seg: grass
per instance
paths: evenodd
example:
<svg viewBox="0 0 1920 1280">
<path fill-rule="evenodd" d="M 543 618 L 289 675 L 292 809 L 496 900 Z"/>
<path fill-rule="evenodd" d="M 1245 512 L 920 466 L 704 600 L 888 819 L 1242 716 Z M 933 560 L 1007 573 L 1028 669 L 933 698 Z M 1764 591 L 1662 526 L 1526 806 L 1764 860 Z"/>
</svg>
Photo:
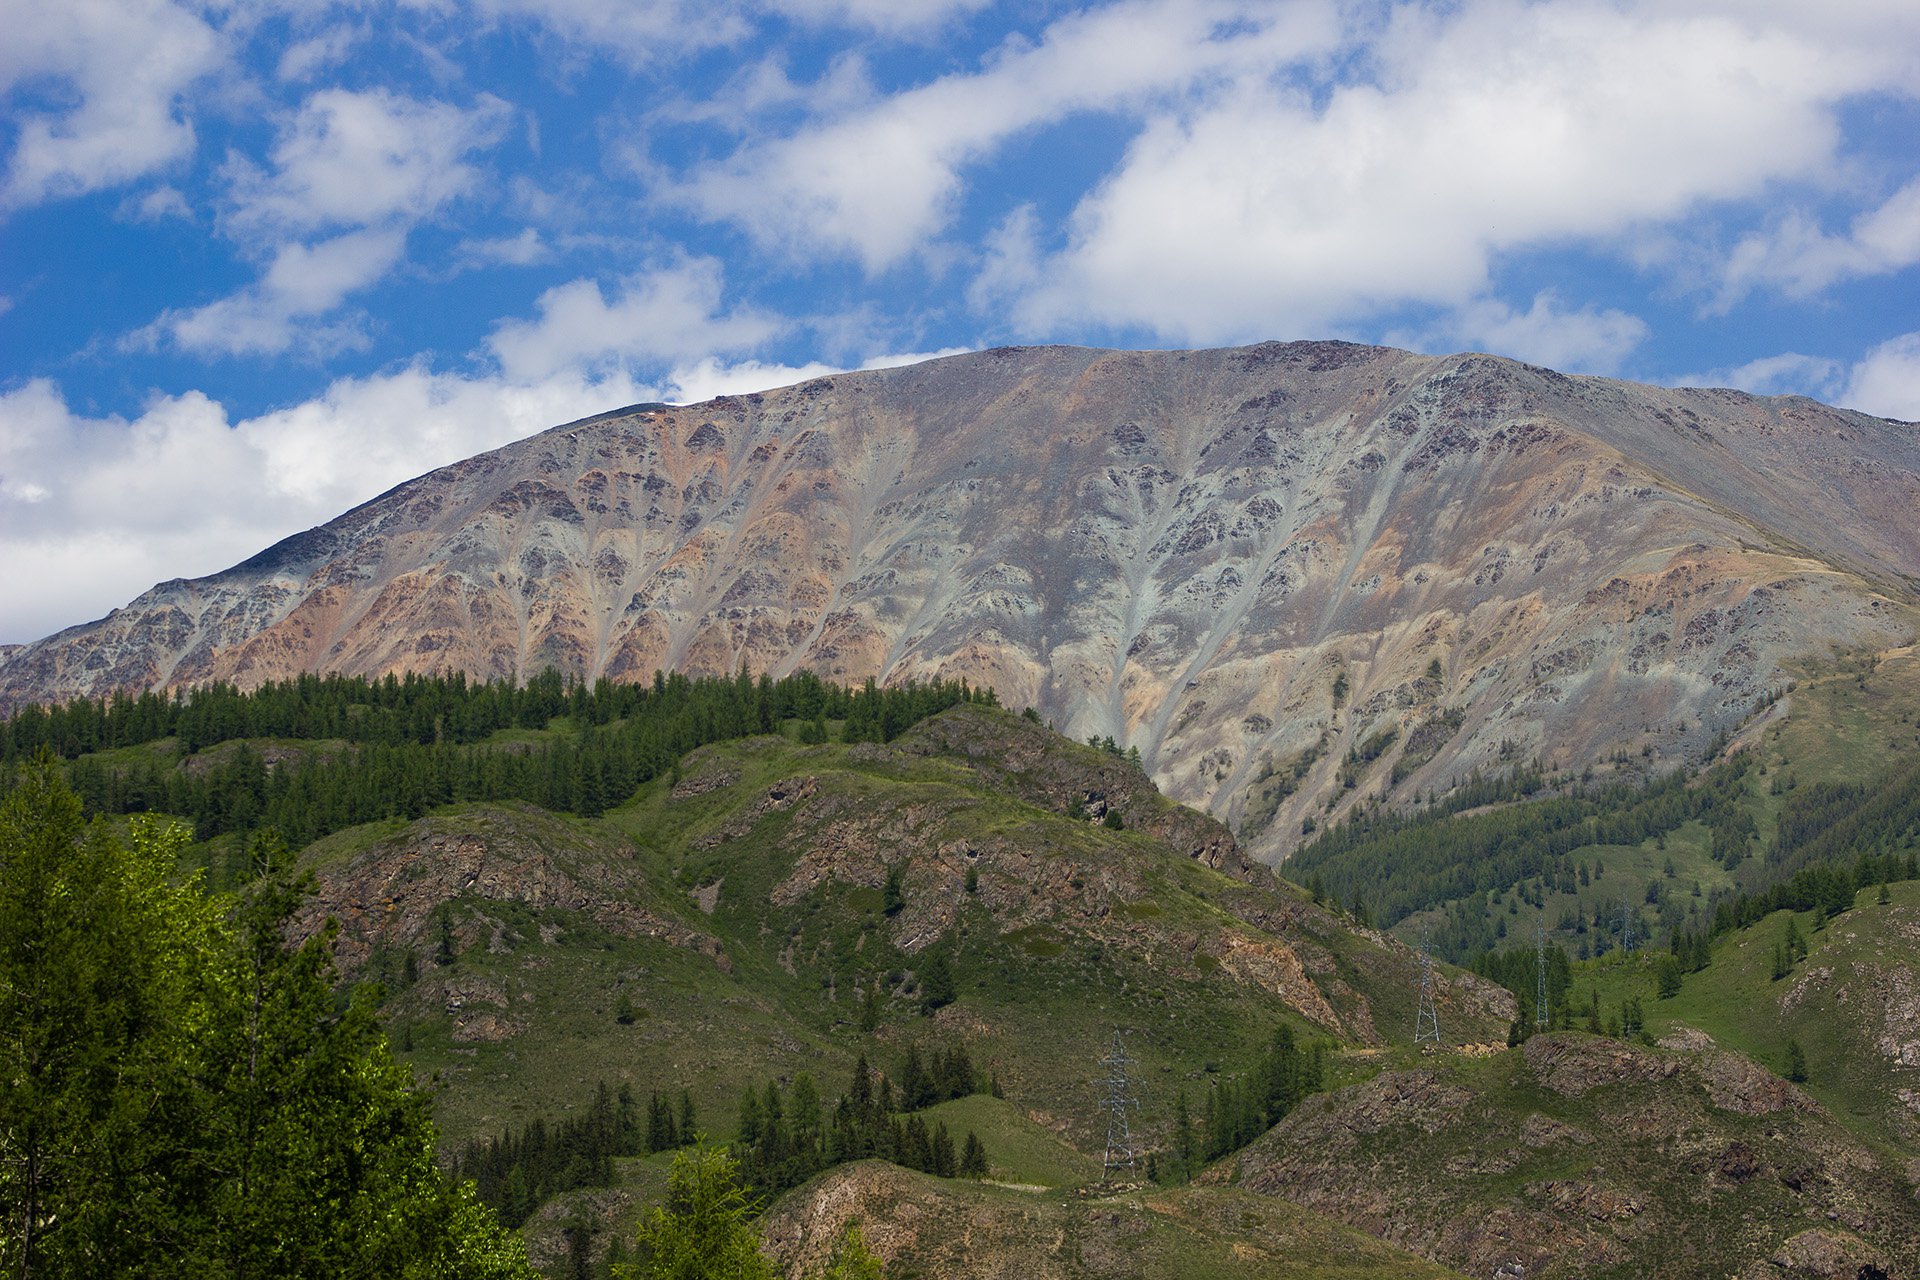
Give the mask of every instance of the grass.
<svg viewBox="0 0 1920 1280">
<path fill-rule="evenodd" d="M 959 1148 L 970 1130 L 978 1135 L 989 1156 L 989 1179 L 1028 1187 L 1071 1188 L 1092 1184 L 1102 1178 L 1102 1160 L 1084 1154 L 1007 1101 L 983 1095 L 975 1095 L 939 1104 L 920 1113 L 929 1128 L 944 1121 Z"/>
</svg>

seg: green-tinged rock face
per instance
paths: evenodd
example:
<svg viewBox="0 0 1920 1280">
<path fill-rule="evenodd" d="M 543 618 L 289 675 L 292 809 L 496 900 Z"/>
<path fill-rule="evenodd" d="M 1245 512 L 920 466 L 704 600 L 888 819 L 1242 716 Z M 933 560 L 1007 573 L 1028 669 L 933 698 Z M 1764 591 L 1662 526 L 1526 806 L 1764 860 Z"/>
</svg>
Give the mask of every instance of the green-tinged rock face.
<svg viewBox="0 0 1920 1280">
<path fill-rule="evenodd" d="M 1692 762 L 1782 683 L 1783 665 L 1830 649 L 1911 643 L 1920 559 L 1920 441 L 1900 425 L 1802 401 L 1574 378 L 1488 356 L 1436 357 L 1337 343 L 1289 343 L 1207 352 L 999 349 L 683 407 L 648 406 L 563 427 L 430 473 L 215 577 L 161 584 L 111 616 L 0 657 L 0 707 L 116 688 L 261 681 L 313 670 L 372 675 L 450 670 L 523 680 L 550 664 L 589 680 L 809 669 L 845 683 L 942 675 L 996 688 L 1005 706 L 1034 706 L 1077 741 L 1094 735 L 1137 750 L 1167 793 L 1240 826 L 1260 861 L 1376 799 L 1397 807 L 1517 756 L 1572 770 Z"/>
</svg>

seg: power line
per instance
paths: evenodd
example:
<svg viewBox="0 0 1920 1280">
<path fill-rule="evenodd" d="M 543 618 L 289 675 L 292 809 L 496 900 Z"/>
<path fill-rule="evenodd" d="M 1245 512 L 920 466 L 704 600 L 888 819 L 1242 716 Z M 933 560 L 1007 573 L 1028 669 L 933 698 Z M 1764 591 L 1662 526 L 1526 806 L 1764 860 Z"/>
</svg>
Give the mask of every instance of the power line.
<svg viewBox="0 0 1920 1280">
<path fill-rule="evenodd" d="M 1423 926 L 1420 949 L 1421 975 L 1414 1043 L 1430 1042 L 1438 1046 L 1441 1042 L 1435 992 L 1436 985 L 1430 943 L 1426 930 Z"/>
<path fill-rule="evenodd" d="M 1110 1176 L 1118 1169 L 1131 1173 L 1137 1170 L 1139 1155 L 1131 1137 L 1129 1112 L 1139 1110 L 1139 1104 L 1133 1096 L 1127 1068 L 1135 1062 L 1126 1055 L 1121 1031 L 1115 1029 L 1111 1052 L 1099 1061 L 1106 1070 L 1104 1080 L 1107 1094 L 1101 1105 L 1108 1113 L 1108 1130 L 1104 1166 L 1106 1174 Z"/>
</svg>

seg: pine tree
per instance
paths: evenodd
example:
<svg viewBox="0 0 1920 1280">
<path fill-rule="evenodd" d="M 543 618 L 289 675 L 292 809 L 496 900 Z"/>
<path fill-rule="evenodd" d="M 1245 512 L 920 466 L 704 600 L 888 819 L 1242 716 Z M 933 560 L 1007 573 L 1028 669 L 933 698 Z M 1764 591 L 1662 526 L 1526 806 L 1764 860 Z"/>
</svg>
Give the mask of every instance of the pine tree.
<svg viewBox="0 0 1920 1280">
<path fill-rule="evenodd" d="M 948 957 L 944 949 L 936 947 L 925 952 L 919 968 L 920 989 L 920 1009 L 923 1014 L 930 1014 L 953 1002 L 957 993 Z"/>
<path fill-rule="evenodd" d="M 1788 1041 L 1786 1053 L 1786 1078 L 1796 1083 L 1804 1083 L 1808 1077 L 1805 1053 L 1796 1037 Z"/>
<path fill-rule="evenodd" d="M 1190 1180 L 1194 1171 L 1196 1144 L 1193 1122 L 1185 1089 L 1181 1088 L 1177 1093 L 1174 1120 L 1173 1147 L 1177 1175 L 1182 1182 Z"/>
<path fill-rule="evenodd" d="M 983 1146 L 974 1131 L 969 1130 L 966 1139 L 958 1170 L 959 1176 L 966 1177 L 984 1177 L 988 1171 L 988 1163 Z"/>
<path fill-rule="evenodd" d="M 957 1162 L 954 1145 L 947 1125 L 942 1121 L 935 1126 L 930 1139 L 927 1171 L 939 1177 L 952 1178 L 957 1174 Z"/>
</svg>

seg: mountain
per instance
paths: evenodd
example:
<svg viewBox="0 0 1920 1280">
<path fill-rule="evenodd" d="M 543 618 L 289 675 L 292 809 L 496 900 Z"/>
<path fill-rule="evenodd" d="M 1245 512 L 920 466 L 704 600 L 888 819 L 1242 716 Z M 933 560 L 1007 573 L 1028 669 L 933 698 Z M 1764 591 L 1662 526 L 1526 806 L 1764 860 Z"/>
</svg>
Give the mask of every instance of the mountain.
<svg viewBox="0 0 1920 1280">
<path fill-rule="evenodd" d="M 387 1008 L 415 1067 L 441 1080 L 438 1111 L 452 1143 L 579 1111 L 597 1080 L 648 1090 L 689 1087 L 710 1134 L 729 1135 L 742 1091 L 811 1073 L 830 1094 L 861 1055 L 896 1078 L 905 1053 L 961 1045 L 1006 1093 L 944 1102 L 925 1117 L 983 1136 L 992 1164 L 987 1183 L 945 1180 L 871 1161 L 835 1167 L 776 1200 L 761 1230 L 788 1266 L 815 1265 L 849 1219 L 903 1275 L 1097 1277 L 1331 1274 L 1607 1277 L 1755 1274 L 1865 1277 L 1903 1273 L 1916 1262 L 1914 1053 L 1920 880 L 1896 884 L 1884 905 L 1867 889 L 1845 916 L 1799 915 L 1808 953 L 1783 980 L 1766 970 L 1785 913 L 1728 933 L 1676 996 L 1657 996 L 1658 955 L 1613 956 L 1574 967 L 1566 1003 L 1615 1013 L 1630 996 L 1646 1009 L 1645 1041 L 1559 1030 L 1504 1048 L 1516 1004 L 1506 990 L 1443 966 L 1435 1000 L 1446 1047 L 1411 1044 L 1420 968 L 1413 953 L 1248 863 L 1216 821 L 1168 802 L 1125 762 L 996 709 L 962 705 L 923 721 L 889 744 L 804 744 L 773 734 L 707 745 L 594 822 L 518 805 L 468 805 L 328 837 L 302 855 L 320 886 L 304 920 L 339 919 L 342 964 L 352 976 L 400 975 L 407 952 L 422 958 L 417 979 L 396 981 Z M 1137 1141 L 1169 1158 L 1181 1094 L 1199 1119 L 1281 1024 L 1328 1047 L 1330 1086 L 1185 1186 L 1103 1186 L 1102 1050 L 1117 1025 L 1129 1028 Z M 594 1221 L 596 1240 L 617 1239 L 662 1192 L 665 1156 L 622 1162 L 614 1187 L 557 1197 L 526 1229 L 536 1257 L 560 1269 L 567 1224 Z M 918 997 L 934 954 L 951 956 L 956 999 L 928 1016 Z M 1800 1088 L 1776 1076 L 1793 1037 L 1805 1043 L 1811 1080 Z M 444 930 L 452 962 L 425 963 Z"/>
<path fill-rule="evenodd" d="M 1087 1201 L 1083 1188 L 1101 1182 L 1106 1120 L 1095 1076 L 1116 1028 L 1126 1028 L 1139 1102 L 1138 1141 L 1168 1151 L 1177 1096 L 1199 1117 L 1216 1085 L 1244 1079 L 1278 1027 L 1366 1066 L 1410 1037 L 1421 965 L 1406 947 L 1340 917 L 1243 858 L 1225 827 L 1163 798 L 1133 766 L 1001 710 L 963 705 L 927 719 L 890 743 L 808 745 L 768 734 L 705 746 L 595 821 L 518 805 L 469 805 L 337 833 L 301 854 L 318 885 L 299 927 L 339 921 L 337 955 L 345 976 L 388 984 L 385 1018 L 415 1069 L 438 1080 L 436 1107 L 448 1152 L 530 1122 L 580 1114 L 601 1082 L 647 1096 L 687 1089 L 708 1136 L 731 1137 L 742 1093 L 810 1075 L 830 1099 L 861 1060 L 901 1081 L 904 1057 L 961 1046 L 1006 1096 L 961 1098 L 931 1109 L 926 1120 L 983 1137 L 992 1182 L 962 1183 L 865 1161 L 828 1171 L 767 1219 L 779 1251 L 812 1262 L 851 1211 L 902 1275 L 1098 1277 L 1321 1274 L 1330 1249 L 1353 1277 L 1452 1275 L 1315 1212 L 1220 1188 L 1137 1188 L 1123 1202 Z M 621 1161 L 613 1186 L 556 1198 L 526 1228 L 534 1258 L 560 1273 L 568 1224 L 591 1219 L 598 1248 L 625 1237 L 663 1190 L 666 1155 Z M 1514 1013 L 1509 992 L 1450 967 L 1438 972 L 1437 1005 L 1456 1039 L 1498 1043 Z M 934 956 L 951 959 L 953 1003 L 928 1011 L 923 995 Z"/>
<path fill-rule="evenodd" d="M 344 984 L 368 981 L 399 1058 L 435 1086 L 443 1159 L 519 1226 L 548 1275 L 589 1274 L 663 1197 L 677 1138 L 652 1139 L 656 1109 L 737 1150 L 769 1207 L 758 1226 L 788 1275 L 806 1275 L 854 1220 L 898 1277 L 1344 1275 L 1885 1277 L 1915 1268 L 1920 1012 L 1920 769 L 1903 762 L 1879 778 L 1865 761 L 1901 756 L 1916 733 L 1920 661 L 1910 655 L 1850 663 L 1793 693 L 1797 714 L 1759 727 L 1754 751 L 1688 780 L 1639 792 L 1609 787 L 1503 811 L 1515 815 L 1606 802 L 1557 862 L 1584 867 L 1572 892 L 1611 909 L 1623 878 L 1679 911 L 1644 944 L 1588 950 L 1607 922 L 1562 931 L 1545 975 L 1551 1030 L 1537 1031 L 1532 945 L 1475 960 L 1493 980 L 1438 964 L 1248 860 L 1222 823 L 1166 799 L 1131 761 L 951 688 L 828 697 L 817 680 L 668 679 L 648 688 L 331 680 L 17 716 L 0 748 L 12 760 L 54 745 L 84 802 L 110 825 L 139 810 L 186 815 L 200 841 L 182 848 L 180 869 L 234 890 L 271 867 L 313 877 L 293 937 L 330 931 Z M 1736 861 L 1718 905 L 1683 888 L 1700 801 L 1718 833 L 1742 814 L 1772 839 Z M 1123 1032 L 1131 1138 L 1153 1156 L 1152 1178 L 1105 1173 L 1110 1055 Z M 985 1143 L 982 1181 L 933 1176 L 910 1144 L 913 1131 Z M 1551 922 L 1549 890 L 1535 878 L 1472 897 L 1496 919 Z M 310 810 L 297 854 L 248 828 Z M 1414 1042 L 1415 1008 L 1430 976 L 1440 1042 Z M 1414 817 L 1440 843 L 1486 813 Z M 894 1145 L 858 1138 L 875 1096 Z M 1651 798 L 1660 822 L 1623 821 Z"/>
<path fill-rule="evenodd" d="M 311 670 L 370 674 L 451 669 L 524 677 L 548 665 L 589 678 L 809 668 L 841 681 L 962 675 L 1069 732 L 1134 746 L 1168 793 L 1222 817 L 1264 861 L 1284 856 L 1310 821 L 1322 825 L 1379 796 L 1394 804 L 1536 756 L 1547 768 L 1658 770 L 1701 754 L 1777 694 L 1793 660 L 1909 642 L 1920 630 L 1920 431 L 1805 400 L 1575 378 L 1485 355 L 1434 357 L 1340 343 L 1291 343 L 1192 353 L 1013 347 L 687 406 L 637 406 L 568 425 L 426 475 L 212 578 L 163 583 L 109 616 L 0 656 L 0 707 L 128 687 L 257 682 Z"/>
</svg>

